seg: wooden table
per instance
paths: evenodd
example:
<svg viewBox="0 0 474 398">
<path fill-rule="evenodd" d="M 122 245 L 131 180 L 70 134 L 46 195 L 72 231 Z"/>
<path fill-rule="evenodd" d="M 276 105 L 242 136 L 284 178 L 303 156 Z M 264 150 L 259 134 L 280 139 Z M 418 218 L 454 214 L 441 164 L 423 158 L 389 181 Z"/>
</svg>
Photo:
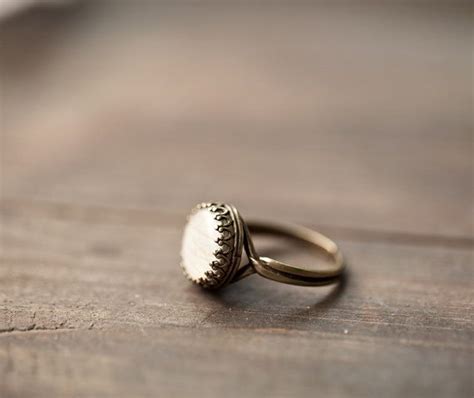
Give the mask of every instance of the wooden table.
<svg viewBox="0 0 474 398">
<path fill-rule="evenodd" d="M 472 397 L 473 240 L 471 18 L 468 4 L 368 5 L 277 5 L 265 3 L 230 6 L 210 3 L 178 6 L 126 1 L 73 4 L 65 8 L 35 10 L 4 22 L 1 27 L 2 177 L 0 295 L 0 397 L 84 397 L 193 396 L 214 397 Z M 342 286 L 322 288 L 300 288 L 277 284 L 254 276 L 211 295 L 187 283 L 178 267 L 181 232 L 187 211 L 197 202 L 218 199 L 236 204 L 244 216 L 298 222 L 319 229 L 339 242 L 348 259 L 348 274 Z M 305 254 L 280 242 L 266 249 L 289 259 L 307 261 Z"/>
</svg>

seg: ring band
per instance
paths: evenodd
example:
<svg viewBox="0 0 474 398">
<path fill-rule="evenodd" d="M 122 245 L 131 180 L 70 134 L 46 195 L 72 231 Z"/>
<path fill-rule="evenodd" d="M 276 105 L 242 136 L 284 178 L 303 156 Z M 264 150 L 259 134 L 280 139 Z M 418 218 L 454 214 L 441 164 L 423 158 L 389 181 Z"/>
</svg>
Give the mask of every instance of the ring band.
<svg viewBox="0 0 474 398">
<path fill-rule="evenodd" d="M 320 286 L 334 283 L 339 280 L 344 270 L 344 262 L 342 254 L 335 243 L 324 235 L 305 227 L 294 225 L 257 222 L 245 223 L 235 207 L 224 203 L 201 203 L 193 209 L 188 217 L 188 221 L 184 230 L 181 254 L 181 266 L 186 276 L 193 282 L 207 289 L 218 289 L 252 274 L 256 273 L 268 279 L 289 284 L 305 286 Z M 291 238 L 311 245 L 324 252 L 328 257 L 333 265 L 330 269 L 322 270 L 311 270 L 304 267 L 292 265 L 266 257 L 259 256 L 252 241 L 251 234 L 258 234 Z M 248 264 L 241 265 L 242 253 L 244 249 L 249 260 Z"/>
</svg>

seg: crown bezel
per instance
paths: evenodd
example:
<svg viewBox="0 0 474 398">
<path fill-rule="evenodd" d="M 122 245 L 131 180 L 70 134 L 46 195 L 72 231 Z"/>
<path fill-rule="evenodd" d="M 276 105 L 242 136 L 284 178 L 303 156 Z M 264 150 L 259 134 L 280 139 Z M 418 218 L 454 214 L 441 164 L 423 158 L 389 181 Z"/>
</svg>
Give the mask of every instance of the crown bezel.
<svg viewBox="0 0 474 398">
<path fill-rule="evenodd" d="M 192 278 L 187 271 L 182 261 L 181 266 L 185 275 L 188 279 L 206 289 L 215 289 L 223 287 L 230 282 L 237 271 L 240 264 L 243 246 L 243 227 L 241 218 L 236 208 L 230 204 L 215 202 L 203 202 L 194 207 L 189 214 L 188 220 L 199 211 L 205 209 L 212 213 L 217 225 L 216 229 L 218 233 L 218 237 L 216 241 L 218 248 L 213 254 L 214 259 L 209 264 L 210 270 L 206 272 L 204 276 L 198 279 Z"/>
</svg>

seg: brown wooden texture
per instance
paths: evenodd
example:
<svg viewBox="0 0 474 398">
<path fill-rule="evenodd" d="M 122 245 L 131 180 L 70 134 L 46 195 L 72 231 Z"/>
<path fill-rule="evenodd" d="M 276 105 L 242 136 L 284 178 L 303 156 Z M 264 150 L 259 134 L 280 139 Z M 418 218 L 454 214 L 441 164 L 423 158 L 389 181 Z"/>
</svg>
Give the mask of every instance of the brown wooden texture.
<svg viewBox="0 0 474 398">
<path fill-rule="evenodd" d="M 82 3 L 61 9 L 30 12 L 1 24 L 1 132 L 0 397 L 100 396 L 313 397 L 472 397 L 473 254 L 471 17 L 467 4 L 310 5 L 220 5 L 211 3 L 176 6 L 143 1 Z M 178 267 L 181 230 L 189 207 L 207 199 L 233 202 L 245 216 L 300 222 L 323 231 L 339 242 L 348 259 L 348 275 L 340 286 L 319 288 L 287 287 L 253 276 L 212 295 L 188 284 Z M 259 242 L 265 253 L 308 263 L 310 258 L 298 248 L 279 242 Z"/>
</svg>

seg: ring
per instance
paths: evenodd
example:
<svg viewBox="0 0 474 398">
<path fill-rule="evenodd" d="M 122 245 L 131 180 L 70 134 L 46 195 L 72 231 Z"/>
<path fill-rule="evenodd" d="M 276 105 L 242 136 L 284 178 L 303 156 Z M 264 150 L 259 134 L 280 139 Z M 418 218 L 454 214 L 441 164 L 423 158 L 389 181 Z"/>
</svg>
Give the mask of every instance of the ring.
<svg viewBox="0 0 474 398">
<path fill-rule="evenodd" d="M 268 279 L 289 284 L 305 286 L 318 286 L 330 284 L 338 281 L 344 270 L 344 262 L 342 254 L 334 242 L 320 233 L 305 227 L 294 225 L 254 222 L 245 223 L 236 208 L 230 204 L 220 203 L 202 203 L 193 208 L 187 219 L 187 223 L 184 229 L 181 252 L 181 266 L 186 277 L 195 283 L 206 289 L 218 289 L 252 274 L 256 273 Z M 291 238 L 311 245 L 324 252 L 334 265 L 329 269 L 321 270 L 312 270 L 302 267 L 288 264 L 266 257 L 260 257 L 257 253 L 251 238 L 251 233 Z M 241 264 L 243 249 L 250 261 L 246 264 Z"/>
</svg>

